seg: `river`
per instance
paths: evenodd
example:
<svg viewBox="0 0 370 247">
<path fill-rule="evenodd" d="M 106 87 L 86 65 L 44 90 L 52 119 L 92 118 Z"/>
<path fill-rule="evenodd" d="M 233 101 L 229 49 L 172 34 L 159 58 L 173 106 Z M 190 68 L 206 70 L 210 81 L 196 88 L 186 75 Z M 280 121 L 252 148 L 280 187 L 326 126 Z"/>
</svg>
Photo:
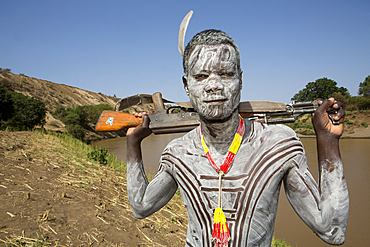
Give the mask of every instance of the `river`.
<svg viewBox="0 0 370 247">
<path fill-rule="evenodd" d="M 340 144 L 341 154 L 344 165 L 344 171 L 349 190 L 350 198 L 350 211 L 345 244 L 341 246 L 370 246 L 370 236 L 369 232 L 370 226 L 370 198 L 369 194 L 370 188 L 370 139 L 341 139 Z M 315 235 L 302 221 L 296 214 L 287 200 L 282 186 L 279 202 L 278 212 L 275 225 L 275 236 L 280 239 L 284 240 L 292 246 L 303 247 L 320 247 L 331 246 L 326 244 Z M 159 158 L 164 147 L 173 139 L 183 134 L 167 134 L 165 135 L 151 135 L 143 141 L 142 146 L 145 169 L 148 174 L 154 174 L 158 167 Z M 93 146 L 104 146 L 121 161 L 125 162 L 126 157 L 126 138 L 123 137 L 95 142 Z M 309 166 L 311 171 L 317 182 L 317 165 L 316 142 L 315 138 L 301 138 L 305 148 Z"/>
</svg>

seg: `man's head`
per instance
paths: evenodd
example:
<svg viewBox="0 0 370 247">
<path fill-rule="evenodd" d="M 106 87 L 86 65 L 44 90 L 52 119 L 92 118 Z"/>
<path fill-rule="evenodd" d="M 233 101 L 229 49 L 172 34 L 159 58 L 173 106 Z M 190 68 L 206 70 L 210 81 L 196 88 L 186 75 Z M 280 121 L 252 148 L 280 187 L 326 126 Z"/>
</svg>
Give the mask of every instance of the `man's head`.
<svg viewBox="0 0 370 247">
<path fill-rule="evenodd" d="M 183 61 L 184 74 L 186 75 L 188 71 L 188 65 L 189 55 L 197 45 L 212 45 L 229 44 L 235 49 L 237 62 L 238 70 L 241 71 L 240 64 L 240 55 L 239 50 L 233 39 L 227 34 L 222 31 L 218 30 L 210 29 L 211 30 L 206 30 L 199 33 L 194 36 L 187 45 L 184 52 Z"/>
<path fill-rule="evenodd" d="M 239 104 L 242 84 L 241 78 L 242 74 L 240 67 L 240 57 L 238 49 L 233 40 L 226 34 L 220 31 L 214 30 L 207 30 L 198 34 L 190 41 L 185 50 L 184 59 L 184 68 L 185 74 L 183 78 L 184 87 L 190 98 L 191 103 L 200 116 L 208 120 L 221 120 L 226 119 L 232 115 L 236 110 Z"/>
</svg>

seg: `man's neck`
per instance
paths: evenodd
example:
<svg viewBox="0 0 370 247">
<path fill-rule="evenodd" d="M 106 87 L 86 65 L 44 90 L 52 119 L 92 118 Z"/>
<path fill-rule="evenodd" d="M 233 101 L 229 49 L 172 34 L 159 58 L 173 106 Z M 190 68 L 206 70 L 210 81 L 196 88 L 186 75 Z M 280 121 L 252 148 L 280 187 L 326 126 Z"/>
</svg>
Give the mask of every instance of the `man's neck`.
<svg viewBox="0 0 370 247">
<path fill-rule="evenodd" d="M 210 151 L 212 156 L 225 155 L 234 138 L 235 134 L 237 131 L 239 124 L 239 115 L 238 110 L 235 110 L 229 118 L 224 120 L 216 121 L 211 121 L 204 119 L 200 119 L 202 129 L 201 129 L 205 142 L 208 147 Z"/>
</svg>

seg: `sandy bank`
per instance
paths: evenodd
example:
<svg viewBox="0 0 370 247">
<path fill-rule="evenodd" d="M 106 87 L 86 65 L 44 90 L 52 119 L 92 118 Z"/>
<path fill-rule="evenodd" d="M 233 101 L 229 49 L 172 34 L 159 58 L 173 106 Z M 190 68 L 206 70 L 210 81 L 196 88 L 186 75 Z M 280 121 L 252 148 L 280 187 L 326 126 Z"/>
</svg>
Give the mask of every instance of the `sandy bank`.
<svg viewBox="0 0 370 247">
<path fill-rule="evenodd" d="M 370 138 L 370 127 L 366 127 L 368 128 L 357 128 L 352 131 L 345 131 L 342 136 L 341 138 Z"/>
<path fill-rule="evenodd" d="M 370 127 L 366 128 L 357 128 L 353 130 L 345 130 L 341 137 L 343 139 L 349 138 L 360 139 L 370 139 Z M 296 134 L 301 138 L 314 138 L 317 136 L 313 135 L 308 135 Z"/>
</svg>

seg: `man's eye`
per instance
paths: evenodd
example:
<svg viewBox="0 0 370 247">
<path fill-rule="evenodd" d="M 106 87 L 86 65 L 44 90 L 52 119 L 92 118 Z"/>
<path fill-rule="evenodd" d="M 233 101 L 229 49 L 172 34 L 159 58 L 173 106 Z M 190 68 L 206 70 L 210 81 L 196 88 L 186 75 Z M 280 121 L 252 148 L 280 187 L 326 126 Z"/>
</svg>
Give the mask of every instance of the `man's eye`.
<svg viewBox="0 0 370 247">
<path fill-rule="evenodd" d="M 207 74 L 198 74 L 193 77 L 198 80 L 203 80 L 209 77 L 208 76 Z"/>
<path fill-rule="evenodd" d="M 232 77 L 236 74 L 233 72 L 223 72 L 219 74 L 221 75 L 219 76 L 228 77 Z"/>
</svg>

